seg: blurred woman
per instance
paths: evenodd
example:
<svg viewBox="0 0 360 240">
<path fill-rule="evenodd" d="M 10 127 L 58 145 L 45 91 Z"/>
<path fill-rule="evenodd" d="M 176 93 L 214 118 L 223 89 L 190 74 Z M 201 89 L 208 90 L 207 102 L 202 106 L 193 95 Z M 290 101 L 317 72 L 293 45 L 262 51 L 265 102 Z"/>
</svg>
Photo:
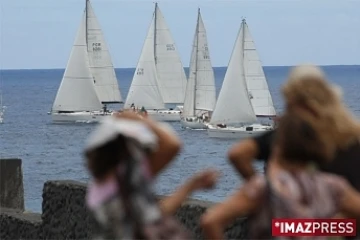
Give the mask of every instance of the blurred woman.
<svg viewBox="0 0 360 240">
<path fill-rule="evenodd" d="M 192 235 L 171 217 L 190 193 L 196 190 L 212 187 L 215 183 L 218 174 L 211 170 L 205 171 L 191 178 L 171 196 L 164 199 L 159 203 L 153 192 L 152 186 L 154 177 L 173 159 L 179 151 L 181 144 L 179 140 L 170 128 L 143 117 L 131 111 L 126 111 L 115 117 L 109 117 L 93 132 L 88 141 L 85 151 L 87 166 L 94 180 L 89 184 L 87 196 L 87 204 L 98 222 L 102 229 L 102 238 L 108 239 L 189 239 Z"/>
<path fill-rule="evenodd" d="M 336 175 L 319 172 L 313 168 L 313 164 L 322 164 L 332 160 L 336 150 L 333 139 L 329 137 L 332 133 L 327 131 L 314 113 L 304 110 L 293 111 L 289 110 L 280 120 L 274 142 L 273 149 L 268 166 L 267 175 L 255 175 L 247 182 L 230 198 L 208 210 L 202 217 L 202 226 L 208 239 L 223 239 L 224 228 L 238 217 L 245 216 L 250 216 L 248 225 L 249 239 L 272 239 L 271 224 L 271 218 L 332 218 L 340 211 L 352 217 L 360 217 L 360 194 L 344 179 Z"/>
<path fill-rule="evenodd" d="M 318 67 L 310 65 L 302 65 L 292 69 L 288 80 L 284 85 L 282 89 L 282 93 L 285 99 L 285 111 L 293 110 L 295 111 L 299 110 L 312 114 L 318 118 L 329 137 L 335 145 L 337 151 L 332 162 L 320 163 L 318 167 L 324 171 L 337 174 L 346 178 L 354 188 L 360 191 L 360 176 L 359 172 L 360 166 L 360 144 L 359 140 L 360 136 L 360 125 L 357 119 L 351 113 L 344 104 L 342 100 L 342 93 L 340 88 L 327 82 L 325 74 Z M 267 163 L 272 151 L 272 143 L 277 130 L 274 130 L 257 137 L 246 139 L 234 145 L 229 151 L 229 158 L 231 162 L 244 178 L 248 179 L 255 174 L 252 164 L 253 159 L 263 160 Z"/>
</svg>

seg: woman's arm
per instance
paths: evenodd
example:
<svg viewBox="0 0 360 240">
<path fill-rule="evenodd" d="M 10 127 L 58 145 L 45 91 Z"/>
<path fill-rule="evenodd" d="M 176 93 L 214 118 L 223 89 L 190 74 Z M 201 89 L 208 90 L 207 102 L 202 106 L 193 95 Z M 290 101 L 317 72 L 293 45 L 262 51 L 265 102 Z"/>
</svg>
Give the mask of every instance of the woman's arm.
<svg viewBox="0 0 360 240">
<path fill-rule="evenodd" d="M 262 135 L 247 139 L 245 139 L 236 144 L 229 150 L 228 157 L 230 161 L 241 175 L 248 181 L 255 173 L 252 163 L 255 159 L 266 161 L 270 158 L 273 139 L 275 134 L 275 130 L 273 130 L 262 134 Z"/>
<path fill-rule="evenodd" d="M 218 204 L 211 208 L 202 216 L 201 221 L 201 225 L 204 231 L 206 238 L 211 239 L 224 239 L 223 236 L 224 228 L 235 220 L 236 218 L 247 215 L 254 212 L 261 203 L 261 201 L 264 191 L 264 187 L 265 185 L 263 181 L 257 181 L 262 178 L 254 177 L 247 183 L 237 192 L 232 196 L 223 202 Z"/>
<path fill-rule="evenodd" d="M 342 191 L 341 190 L 340 202 L 340 206 L 342 213 L 343 213 L 347 216 L 356 218 L 360 220 L 360 192 L 359 192 L 355 189 L 346 181 L 342 179 L 337 181 L 337 184 L 341 185 Z"/>
<path fill-rule="evenodd" d="M 147 125 L 150 129 L 158 138 L 158 146 L 157 150 L 149 155 L 149 163 L 152 174 L 157 175 L 176 155 L 180 150 L 182 145 L 179 138 L 176 135 L 170 128 L 149 118 L 145 118 L 136 113 L 132 111 L 124 111 L 115 115 L 115 116 L 119 118 L 127 119 L 136 121 L 140 121 Z"/>
<path fill-rule="evenodd" d="M 212 188 L 215 184 L 217 180 L 218 176 L 217 171 L 213 170 L 208 170 L 201 172 L 192 177 L 184 184 L 174 193 L 172 195 L 165 198 L 161 201 L 160 206 L 162 210 L 165 215 L 173 215 L 181 205 L 192 192 L 197 190 L 204 189 Z"/>
<path fill-rule="evenodd" d="M 156 122 L 148 118 L 143 120 L 158 137 L 158 146 L 157 150 L 149 155 L 150 168 L 153 174 L 156 175 L 172 160 L 173 160 L 180 150 L 182 146 L 182 144 L 180 140 L 172 129 L 164 124 Z"/>
<path fill-rule="evenodd" d="M 242 141 L 233 145 L 230 149 L 228 153 L 228 157 L 230 161 L 237 171 L 247 180 L 248 180 L 253 176 L 255 175 L 255 171 L 253 167 L 252 163 L 257 156 L 258 154 L 258 147 L 256 143 L 253 139 L 246 139 Z"/>
</svg>

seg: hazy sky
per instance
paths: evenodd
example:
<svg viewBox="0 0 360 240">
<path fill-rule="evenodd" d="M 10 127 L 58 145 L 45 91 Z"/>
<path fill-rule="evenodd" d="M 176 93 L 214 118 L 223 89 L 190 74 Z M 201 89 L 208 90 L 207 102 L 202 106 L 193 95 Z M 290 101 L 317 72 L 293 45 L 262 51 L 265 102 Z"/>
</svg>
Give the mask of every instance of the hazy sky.
<svg viewBox="0 0 360 240">
<path fill-rule="evenodd" d="M 292 65 L 304 62 L 310 62 L 323 65 L 352 64 L 360 64 L 360 0 L 236 0 L 231 1 L 221 0 L 214 1 L 208 0 L 171 0 L 165 1 L 159 0 L 159 6 L 170 28 L 185 67 L 189 64 L 192 40 L 195 30 L 197 7 L 201 8 L 202 16 L 207 30 L 210 52 L 214 66 L 226 66 L 228 62 L 241 21 L 242 15 L 246 18 L 264 66 L 285 65 Z M 1 9 L 0 16 L 0 69 L 59 68 L 65 68 L 83 11 L 85 0 L 0 0 Z M 154 8 L 153 0 L 92 0 L 92 5 L 103 30 L 112 58 L 115 67 L 135 67 L 148 29 Z"/>
</svg>

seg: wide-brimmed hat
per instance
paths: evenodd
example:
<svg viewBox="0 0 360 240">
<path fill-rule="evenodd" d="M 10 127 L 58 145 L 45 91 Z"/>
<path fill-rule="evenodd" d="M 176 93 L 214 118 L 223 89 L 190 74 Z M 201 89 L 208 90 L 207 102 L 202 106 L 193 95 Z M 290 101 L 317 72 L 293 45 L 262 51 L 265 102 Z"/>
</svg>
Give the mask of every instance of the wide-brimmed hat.
<svg viewBox="0 0 360 240">
<path fill-rule="evenodd" d="M 87 140 L 85 144 L 85 151 L 90 151 L 100 147 L 111 141 L 115 139 L 120 135 L 134 140 L 138 142 L 141 146 L 150 150 L 154 150 L 157 146 L 158 138 L 145 124 L 140 121 L 129 120 L 125 119 L 120 119 L 113 116 L 108 116 L 103 119 L 96 128 L 90 135 Z"/>
</svg>

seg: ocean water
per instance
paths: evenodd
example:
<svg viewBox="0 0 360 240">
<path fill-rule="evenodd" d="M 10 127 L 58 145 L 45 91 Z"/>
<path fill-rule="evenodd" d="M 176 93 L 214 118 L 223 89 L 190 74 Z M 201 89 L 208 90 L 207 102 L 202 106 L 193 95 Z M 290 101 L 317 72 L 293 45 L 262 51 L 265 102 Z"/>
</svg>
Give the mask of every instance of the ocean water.
<svg viewBox="0 0 360 240">
<path fill-rule="evenodd" d="M 82 153 L 84 141 L 88 135 L 94 128 L 94 124 L 57 125 L 52 123 L 47 113 L 50 110 L 63 74 L 63 69 L 51 69 L 47 70 L 0 70 L 0 79 L 4 105 L 7 106 L 4 124 L 0 124 L 0 157 L 20 157 L 23 161 L 23 167 L 25 194 L 26 210 L 41 212 L 42 190 L 44 182 L 48 180 L 55 180 L 70 179 L 86 182 L 89 178 L 85 168 Z M 198 192 L 192 196 L 199 199 L 213 201 L 220 201 L 231 194 L 241 183 L 241 178 L 232 168 L 227 161 L 226 156 L 227 149 L 236 141 L 213 139 L 208 137 L 206 131 L 198 131 L 184 130 L 180 128 L 180 123 L 171 123 L 183 141 L 184 146 L 181 153 L 157 179 L 156 184 L 157 193 L 164 194 L 170 193 L 190 176 L 196 172 L 209 167 L 217 168 L 222 173 L 215 190 Z M 360 66 L 325 66 L 324 69 L 330 80 L 343 88 L 346 102 L 356 115 L 360 115 Z M 277 111 L 281 111 L 283 104 L 279 90 L 281 85 L 286 79 L 290 67 L 264 67 L 273 100 Z M 134 71 L 134 69 L 115 69 L 123 97 L 126 97 Z M 215 68 L 216 85 L 219 92 L 226 68 Z M 256 163 L 257 171 L 262 171 L 262 163 Z M 228 103 L 230 108 L 236 103 Z"/>
</svg>

